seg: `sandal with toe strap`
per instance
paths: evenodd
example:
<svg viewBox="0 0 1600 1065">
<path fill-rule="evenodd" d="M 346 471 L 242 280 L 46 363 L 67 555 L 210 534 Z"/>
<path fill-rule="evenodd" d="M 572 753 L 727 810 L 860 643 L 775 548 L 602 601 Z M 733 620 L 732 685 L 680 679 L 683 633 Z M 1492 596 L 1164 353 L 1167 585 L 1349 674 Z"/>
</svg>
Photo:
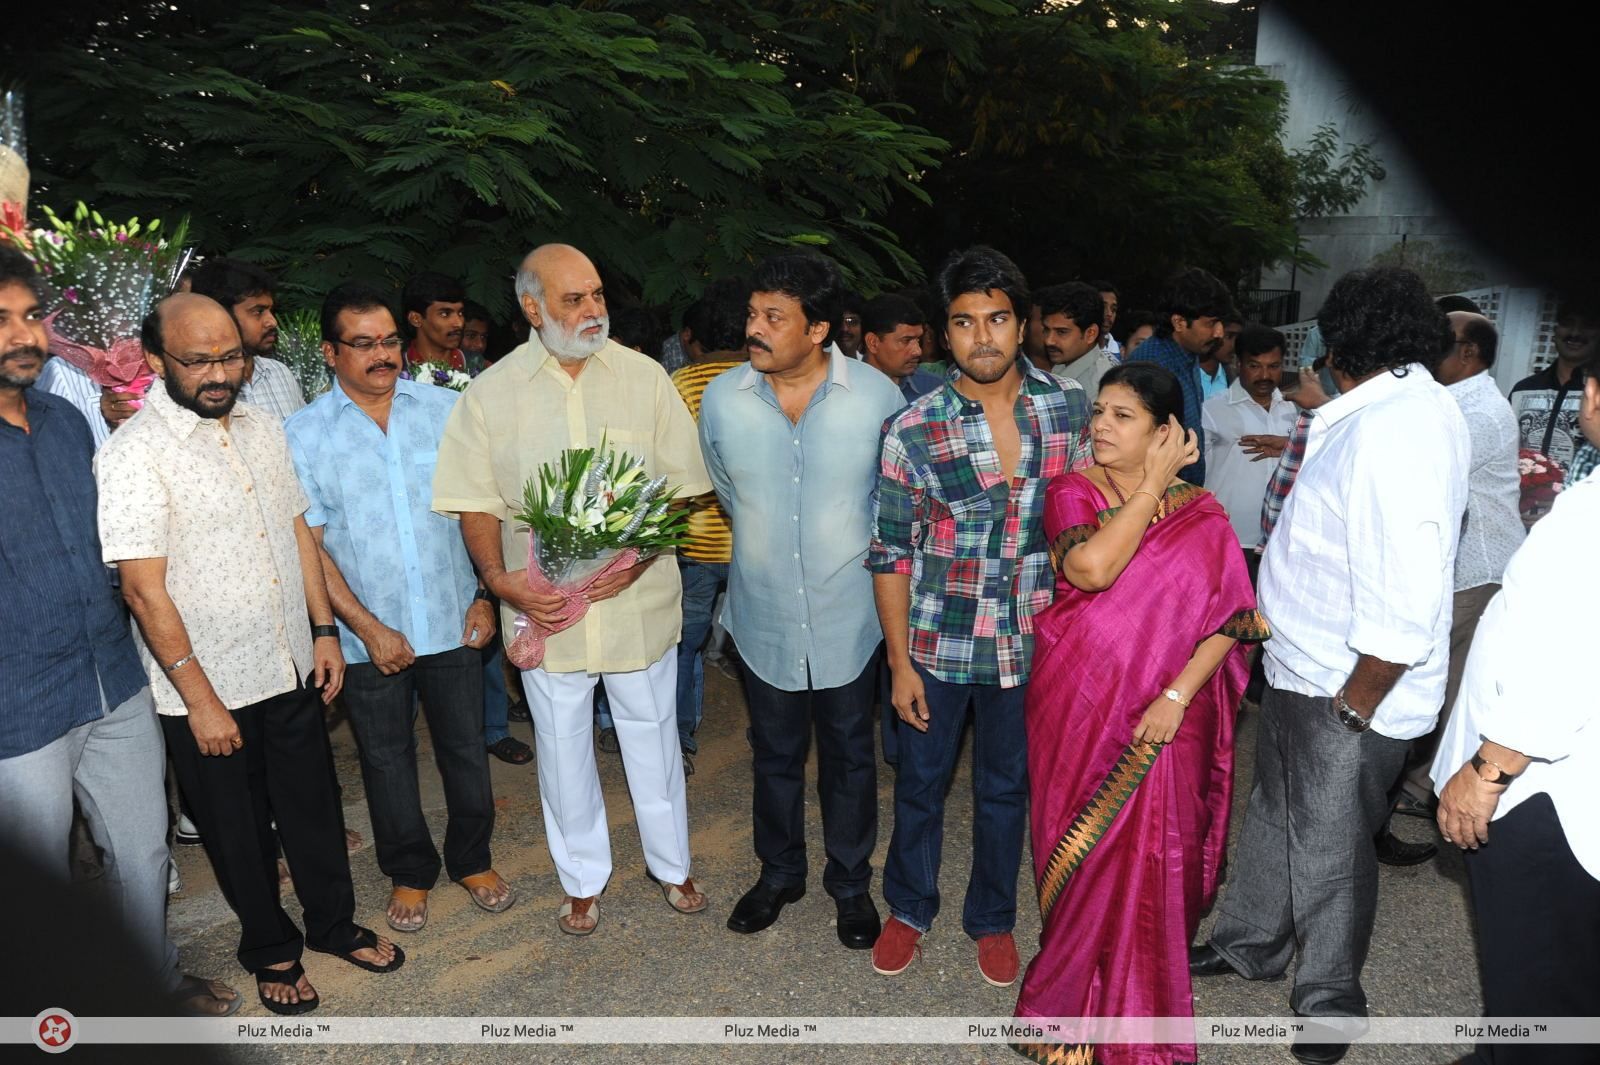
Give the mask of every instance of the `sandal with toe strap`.
<svg viewBox="0 0 1600 1065">
<path fill-rule="evenodd" d="M 420 914 L 414 919 L 416 923 L 408 924 L 397 922 L 386 910 L 385 919 L 389 927 L 395 931 L 408 934 L 418 932 L 427 924 L 428 916 L 427 901 L 429 893 L 427 889 L 419 889 L 395 885 L 392 889 L 390 903 L 398 902 L 409 909 L 421 906 Z"/>
<path fill-rule="evenodd" d="M 291 1003 L 274 1001 L 262 992 L 263 985 L 280 984 L 295 988 L 298 995 L 298 983 L 306 974 L 301 962 L 297 961 L 287 969 L 281 970 L 264 968 L 253 973 L 258 986 L 258 995 L 262 1005 L 272 1012 L 282 1015 L 291 1016 L 301 1015 L 317 1009 L 320 1004 L 320 996 L 313 995 L 310 999 L 302 998 L 297 1002 Z"/>
<path fill-rule="evenodd" d="M 567 895 L 558 911 L 557 923 L 562 932 L 577 936 L 589 936 L 598 928 L 599 911 L 597 897 L 580 898 Z M 594 923 L 586 927 L 573 924 L 573 918 L 590 918 Z"/>
<path fill-rule="evenodd" d="M 466 889 L 473 903 L 486 912 L 499 913 L 506 911 L 516 902 L 517 897 L 515 891 L 505 879 L 491 869 L 482 873 L 464 877 L 458 882 Z M 488 889 L 492 891 L 503 885 L 506 890 L 506 895 L 500 902 L 491 904 L 483 899 L 475 889 Z"/>
<path fill-rule="evenodd" d="M 709 902 L 704 893 L 699 891 L 691 878 L 687 878 L 681 885 L 668 884 L 658 879 L 652 874 L 647 873 L 648 877 L 661 888 L 665 900 L 675 912 L 686 915 L 700 913 L 707 909 Z M 690 904 L 686 902 L 690 897 L 699 895 L 699 904 Z"/>
<path fill-rule="evenodd" d="M 356 951 L 368 948 L 377 949 L 379 940 L 378 935 L 370 929 L 357 926 L 357 934 L 354 940 L 343 948 L 320 947 L 307 943 L 308 948 L 319 953 L 328 954 L 339 958 L 367 971 L 380 974 L 393 972 L 401 967 L 405 960 L 405 953 L 398 944 L 393 944 L 394 956 L 388 965 L 379 965 L 356 956 Z"/>
<path fill-rule="evenodd" d="M 192 975 L 184 974 L 177 988 L 170 995 L 175 1015 L 185 1017 L 218 1018 L 231 1016 L 241 1008 L 244 999 L 235 992 L 233 999 L 226 999 L 217 994 L 215 989 L 220 987 L 232 992 L 231 987 L 220 981 L 213 981 Z M 202 998 L 221 1003 L 225 1008 L 220 1012 L 190 1005 L 191 1001 Z"/>
</svg>

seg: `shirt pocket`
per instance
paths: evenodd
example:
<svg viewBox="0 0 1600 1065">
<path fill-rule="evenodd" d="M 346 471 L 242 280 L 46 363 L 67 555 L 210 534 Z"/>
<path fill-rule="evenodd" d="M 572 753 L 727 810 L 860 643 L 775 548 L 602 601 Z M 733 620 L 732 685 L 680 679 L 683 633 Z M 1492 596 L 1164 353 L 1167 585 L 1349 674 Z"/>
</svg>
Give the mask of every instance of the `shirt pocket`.
<svg viewBox="0 0 1600 1065">
<path fill-rule="evenodd" d="M 928 554 L 951 560 L 981 557 L 985 549 L 984 536 L 991 521 L 992 505 L 988 495 L 981 493 L 948 502 L 930 493 L 924 497 L 925 513 L 921 549 Z"/>
</svg>

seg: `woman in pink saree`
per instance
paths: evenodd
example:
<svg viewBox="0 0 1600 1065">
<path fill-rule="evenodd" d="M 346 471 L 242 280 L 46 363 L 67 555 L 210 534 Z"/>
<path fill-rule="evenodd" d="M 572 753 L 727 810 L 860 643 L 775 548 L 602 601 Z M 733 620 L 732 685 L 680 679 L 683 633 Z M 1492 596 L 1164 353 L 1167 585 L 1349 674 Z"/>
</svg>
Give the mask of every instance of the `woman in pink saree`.
<svg viewBox="0 0 1600 1065">
<path fill-rule="evenodd" d="M 1047 488 L 1045 524 L 1058 577 L 1054 604 L 1038 617 L 1033 670 L 1026 701 L 1033 855 L 1043 922 L 1040 950 L 1027 969 L 1016 1010 L 1018 1017 L 1182 1017 L 1194 1014 L 1186 951 L 1202 913 L 1213 899 L 1226 838 L 1232 784 L 1234 715 L 1249 674 L 1241 641 L 1266 638 L 1238 542 L 1223 509 L 1210 494 L 1174 477 L 1196 454 L 1193 433 L 1185 434 L 1176 416 L 1183 401 L 1176 377 L 1152 363 L 1127 363 L 1107 373 L 1093 409 L 1094 468 L 1056 478 Z M 1197 1061 L 1194 1045 L 1091 1043 L 1071 1040 L 1016 1044 L 1023 1055 L 1049 1065 L 1160 1065 Z"/>
</svg>

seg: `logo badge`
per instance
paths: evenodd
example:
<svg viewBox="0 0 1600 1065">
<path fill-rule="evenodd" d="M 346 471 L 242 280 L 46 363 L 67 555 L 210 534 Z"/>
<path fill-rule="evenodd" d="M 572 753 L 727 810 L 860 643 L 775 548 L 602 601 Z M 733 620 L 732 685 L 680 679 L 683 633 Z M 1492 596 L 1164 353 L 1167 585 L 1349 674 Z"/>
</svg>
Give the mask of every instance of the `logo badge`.
<svg viewBox="0 0 1600 1065">
<path fill-rule="evenodd" d="M 39 1012 L 34 1019 L 33 1035 L 36 1046 L 47 1053 L 60 1053 L 70 1048 L 77 1040 L 77 1020 L 70 1012 L 56 1007 Z"/>
</svg>

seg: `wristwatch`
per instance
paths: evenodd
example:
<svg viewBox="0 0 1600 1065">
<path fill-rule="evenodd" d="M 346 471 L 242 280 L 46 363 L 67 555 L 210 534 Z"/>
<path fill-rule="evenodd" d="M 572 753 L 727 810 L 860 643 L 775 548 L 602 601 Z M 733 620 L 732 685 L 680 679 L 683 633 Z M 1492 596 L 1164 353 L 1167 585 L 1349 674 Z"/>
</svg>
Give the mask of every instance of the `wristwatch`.
<svg viewBox="0 0 1600 1065">
<path fill-rule="evenodd" d="M 475 591 L 474 600 L 492 601 L 494 595 L 485 585 L 479 585 Z"/>
<path fill-rule="evenodd" d="M 1485 759 L 1479 753 L 1475 753 L 1470 760 L 1470 765 L 1482 781 L 1486 783 L 1505 786 L 1516 779 L 1521 773 L 1509 773 L 1496 763 Z"/>
<path fill-rule="evenodd" d="M 1371 726 L 1371 718 L 1363 716 L 1350 707 L 1345 700 L 1342 689 L 1333 696 L 1333 705 L 1337 718 L 1342 725 L 1351 731 L 1359 733 L 1368 731 Z"/>
<path fill-rule="evenodd" d="M 323 638 L 339 638 L 339 631 L 336 625 L 312 625 L 311 630 L 314 639 Z"/>
</svg>

